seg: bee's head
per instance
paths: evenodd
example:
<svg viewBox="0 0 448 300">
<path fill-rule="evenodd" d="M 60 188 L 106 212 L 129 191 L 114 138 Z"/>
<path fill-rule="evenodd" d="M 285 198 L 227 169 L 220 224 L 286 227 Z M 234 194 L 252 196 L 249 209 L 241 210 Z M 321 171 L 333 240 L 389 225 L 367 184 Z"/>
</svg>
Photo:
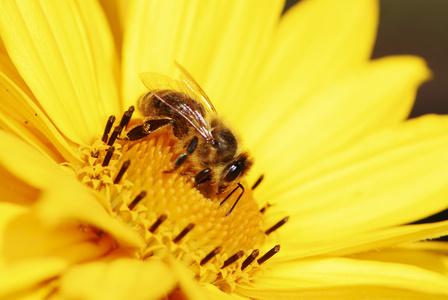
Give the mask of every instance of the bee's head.
<svg viewBox="0 0 448 300">
<path fill-rule="evenodd" d="M 230 186 L 234 184 L 237 180 L 249 170 L 252 165 L 252 161 L 248 157 L 247 153 L 244 152 L 237 156 L 235 160 L 225 166 L 221 174 L 219 183 L 218 194 L 226 190 Z"/>
</svg>

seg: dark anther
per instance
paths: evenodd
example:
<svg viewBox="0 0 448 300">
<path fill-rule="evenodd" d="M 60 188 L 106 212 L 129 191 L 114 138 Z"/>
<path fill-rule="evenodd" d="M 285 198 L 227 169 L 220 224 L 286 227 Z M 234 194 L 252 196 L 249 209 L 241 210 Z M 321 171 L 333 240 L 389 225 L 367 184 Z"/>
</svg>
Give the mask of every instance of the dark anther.
<svg viewBox="0 0 448 300">
<path fill-rule="evenodd" d="M 272 205 L 268 203 L 264 206 L 264 207 L 260 209 L 260 213 L 263 213 L 261 214 L 265 213 L 266 209 L 270 207 Z"/>
<path fill-rule="evenodd" d="M 98 158 L 99 156 L 99 151 L 98 150 L 95 152 L 91 151 L 91 157 L 94 158 Z"/>
<path fill-rule="evenodd" d="M 114 129 L 114 130 L 108 142 L 108 145 L 111 146 L 112 146 L 115 141 L 120 133 L 122 129 L 120 126 L 116 126 Z"/>
<path fill-rule="evenodd" d="M 195 224 L 191 223 L 190 223 L 174 238 L 173 242 L 177 244 L 178 243 L 184 238 L 187 233 L 188 233 L 194 228 Z"/>
<path fill-rule="evenodd" d="M 256 190 L 254 189 L 257 188 L 259 184 L 263 181 L 264 177 L 264 174 L 262 174 L 253 185 L 251 188 L 252 190 Z"/>
<path fill-rule="evenodd" d="M 252 263 L 259 254 L 259 250 L 257 249 L 255 250 L 253 250 L 251 254 L 246 258 L 242 264 L 241 269 L 242 270 L 243 270 Z"/>
<path fill-rule="evenodd" d="M 180 167 L 185 161 L 187 157 L 187 155 L 188 154 L 184 153 L 180 155 L 176 161 L 173 168 L 174 168 L 174 170 Z"/>
<path fill-rule="evenodd" d="M 121 168 L 114 181 L 114 184 L 118 184 L 120 181 L 122 177 L 128 168 L 130 164 L 130 160 L 128 160 L 123 163 Z"/>
<path fill-rule="evenodd" d="M 111 115 L 108 119 L 102 138 L 102 140 L 105 144 L 106 143 L 111 129 L 113 124 L 115 121 L 115 116 Z"/>
<path fill-rule="evenodd" d="M 282 226 L 288 222 L 289 218 L 289 216 L 288 216 L 284 218 L 267 230 L 265 232 L 266 235 L 268 235 Z"/>
<path fill-rule="evenodd" d="M 190 154 L 192 154 L 196 148 L 198 143 L 198 138 L 195 136 L 190 143 L 187 149 L 187 153 Z"/>
<path fill-rule="evenodd" d="M 221 247 L 219 246 L 214 249 L 201 260 L 200 265 L 202 266 L 212 259 L 215 256 L 221 251 Z"/>
<path fill-rule="evenodd" d="M 127 126 L 131 118 L 134 111 L 134 107 L 132 105 L 123 115 L 119 125 L 120 126 L 122 130 Z M 121 134 L 121 131 L 120 132 Z"/>
<path fill-rule="evenodd" d="M 238 182 L 238 186 L 233 190 L 232 191 L 229 195 L 228 194 L 220 204 L 221 205 L 225 203 L 235 191 L 239 188 L 243 189 L 242 190 L 241 194 L 240 194 L 235 202 L 229 211 L 226 215 L 227 216 L 232 212 L 236 205 L 237 204 L 244 193 L 245 191 L 243 186 L 239 183 Z"/>
<path fill-rule="evenodd" d="M 237 253 L 233 255 L 225 261 L 222 267 L 220 268 L 222 269 L 228 266 L 236 261 L 244 255 L 244 252 L 242 251 L 238 251 Z"/>
<path fill-rule="evenodd" d="M 153 233 L 154 233 L 157 228 L 167 219 L 167 215 L 163 214 L 162 214 L 154 223 L 149 229 L 150 232 Z"/>
<path fill-rule="evenodd" d="M 112 145 L 111 147 L 108 148 L 104 159 L 102 165 L 103 167 L 108 166 L 108 165 L 110 161 L 112 156 L 115 149 Z"/>
<path fill-rule="evenodd" d="M 131 210 L 145 197 L 147 193 L 145 192 L 147 191 L 143 191 L 138 195 L 137 195 L 128 207 Z"/>
<path fill-rule="evenodd" d="M 275 246 L 260 258 L 257 261 L 259 265 L 260 265 L 266 261 L 274 255 L 279 252 L 280 248 L 280 245 L 277 245 Z"/>
</svg>

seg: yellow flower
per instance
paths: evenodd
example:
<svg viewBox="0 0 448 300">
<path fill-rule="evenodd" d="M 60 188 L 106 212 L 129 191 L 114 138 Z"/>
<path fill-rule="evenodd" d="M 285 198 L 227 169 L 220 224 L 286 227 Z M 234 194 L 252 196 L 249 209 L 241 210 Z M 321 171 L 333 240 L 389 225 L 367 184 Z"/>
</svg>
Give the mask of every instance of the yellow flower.
<svg viewBox="0 0 448 300">
<path fill-rule="evenodd" d="M 431 76 L 422 59 L 405 55 L 369 61 L 377 24 L 377 2 L 372 0 L 303 0 L 280 19 L 283 1 L 107 1 L 22 1 L 4 0 L 0 2 L 0 31 L 3 44 L 0 50 L 0 140 L 0 194 L 0 296 L 6 299 L 30 298 L 63 299 L 155 299 L 186 296 L 191 299 L 250 298 L 276 299 L 317 297 L 335 299 L 396 297 L 425 299 L 448 298 L 448 247 L 442 243 L 421 241 L 448 234 L 448 222 L 414 225 L 404 225 L 446 208 L 448 187 L 448 118 L 434 115 L 406 121 L 418 85 Z M 230 214 L 236 194 L 220 205 L 227 193 L 205 198 L 183 172 L 167 172 L 180 152 L 168 127 L 135 142 L 116 140 L 110 161 L 106 157 L 110 147 L 100 140 L 109 115 L 119 118 L 145 91 L 138 74 L 149 71 L 173 75 L 173 60 L 181 62 L 201 84 L 219 111 L 244 139 L 256 162 L 250 174 L 242 182 L 245 192 Z M 262 173 L 266 179 L 252 192 L 250 187 Z M 131 163 L 122 176 L 118 174 L 127 160 Z M 283 226 L 267 233 L 280 221 Z"/>
</svg>

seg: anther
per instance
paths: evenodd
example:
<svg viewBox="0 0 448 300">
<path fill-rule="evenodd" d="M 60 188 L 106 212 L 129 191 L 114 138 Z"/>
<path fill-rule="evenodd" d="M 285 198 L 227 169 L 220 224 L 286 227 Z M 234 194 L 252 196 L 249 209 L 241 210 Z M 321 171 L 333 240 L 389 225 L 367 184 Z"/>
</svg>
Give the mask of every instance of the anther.
<svg viewBox="0 0 448 300">
<path fill-rule="evenodd" d="M 242 270 L 243 270 L 252 263 L 259 254 L 259 250 L 258 249 L 254 249 L 251 254 L 246 258 L 242 264 L 241 269 Z"/>
<path fill-rule="evenodd" d="M 154 233 L 157 228 L 167 219 L 167 215 L 163 214 L 162 214 L 154 223 L 149 229 L 150 232 L 153 233 Z"/>
<path fill-rule="evenodd" d="M 115 141 L 120 133 L 122 129 L 120 126 L 116 126 L 114 129 L 114 130 L 108 142 L 108 145 L 111 146 L 112 146 Z"/>
<path fill-rule="evenodd" d="M 131 210 L 145 197 L 147 193 L 145 192 L 147 191 L 143 191 L 138 195 L 137 195 L 128 207 Z"/>
<path fill-rule="evenodd" d="M 261 214 L 265 213 L 266 209 L 270 207 L 272 205 L 268 203 L 264 206 L 264 207 L 260 209 L 260 213 L 263 213 Z"/>
<path fill-rule="evenodd" d="M 257 188 L 259 184 L 263 181 L 264 177 L 264 174 L 262 174 L 253 185 L 251 188 L 252 190 L 256 190 L 254 189 Z"/>
<path fill-rule="evenodd" d="M 128 168 L 130 164 L 130 160 L 128 160 L 123 163 L 121 168 L 114 181 L 114 184 L 118 184 L 120 181 L 122 177 Z"/>
<path fill-rule="evenodd" d="M 91 157 L 94 158 L 98 158 L 99 156 L 99 151 L 93 152 L 92 150 L 91 152 Z"/>
<path fill-rule="evenodd" d="M 108 148 L 104 159 L 102 165 L 103 167 L 108 166 L 109 163 L 114 152 L 115 148 L 112 146 Z"/>
<path fill-rule="evenodd" d="M 115 116 L 111 115 L 108 119 L 108 120 L 106 124 L 104 132 L 102 137 L 102 141 L 105 143 L 106 143 L 111 129 L 113 124 L 115 121 Z"/>
<path fill-rule="evenodd" d="M 236 261 L 244 255 L 244 252 L 242 251 L 238 251 L 237 253 L 233 255 L 225 261 L 222 267 L 220 268 L 222 269 L 228 266 Z"/>
<path fill-rule="evenodd" d="M 220 252 L 222 247 L 219 246 L 214 249 L 201 260 L 200 265 L 202 266 L 212 259 L 215 256 Z"/>
<path fill-rule="evenodd" d="M 187 233 L 188 233 L 194 228 L 195 224 L 191 223 L 190 223 L 174 238 L 173 242 L 177 244 L 178 243 L 184 238 Z"/>
<path fill-rule="evenodd" d="M 260 265 L 266 261 L 274 255 L 279 252 L 280 248 L 280 245 L 277 245 L 275 246 L 260 258 L 257 261 L 259 265 Z"/>
<path fill-rule="evenodd" d="M 131 106 L 123 115 L 119 125 L 121 128 L 122 131 L 128 124 L 131 118 L 134 111 L 134 106 Z M 121 134 L 121 131 L 120 132 Z"/>
<path fill-rule="evenodd" d="M 288 222 L 289 218 L 289 216 L 288 216 L 284 218 L 267 230 L 265 232 L 266 235 L 268 235 L 282 226 Z"/>
</svg>

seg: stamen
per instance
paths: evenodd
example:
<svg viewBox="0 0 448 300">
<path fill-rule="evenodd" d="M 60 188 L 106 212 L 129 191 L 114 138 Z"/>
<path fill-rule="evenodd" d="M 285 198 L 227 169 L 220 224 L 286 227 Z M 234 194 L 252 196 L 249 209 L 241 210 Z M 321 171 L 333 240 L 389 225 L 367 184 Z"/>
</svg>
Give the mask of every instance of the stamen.
<svg viewBox="0 0 448 300">
<path fill-rule="evenodd" d="M 255 249 L 244 261 L 242 264 L 241 269 L 242 270 L 243 270 L 252 263 L 259 254 L 259 250 L 257 249 Z"/>
<path fill-rule="evenodd" d="M 261 209 L 260 208 L 260 213 L 263 213 L 261 214 L 265 213 L 266 209 L 270 207 L 272 205 L 268 203 Z"/>
<path fill-rule="evenodd" d="M 140 194 L 135 197 L 135 198 L 128 207 L 130 210 L 134 210 L 133 209 L 146 195 L 147 194 L 146 191 L 142 191 Z"/>
<path fill-rule="evenodd" d="M 167 219 L 167 215 L 166 214 L 162 214 L 154 223 L 150 228 L 149 231 L 152 233 L 154 233 L 157 228 Z"/>
<path fill-rule="evenodd" d="M 238 252 L 225 261 L 222 267 L 220 268 L 222 269 L 228 266 L 236 261 L 244 255 L 244 252 L 242 251 L 238 251 Z"/>
<path fill-rule="evenodd" d="M 114 181 L 114 184 L 118 184 L 120 181 L 122 177 L 128 168 L 130 164 L 130 160 L 128 160 L 123 163 L 121 168 Z"/>
<path fill-rule="evenodd" d="M 280 245 L 276 245 L 264 255 L 260 258 L 257 261 L 259 265 L 260 265 L 266 261 L 274 255 L 279 252 L 280 248 Z"/>
<path fill-rule="evenodd" d="M 108 166 L 109 163 L 114 152 L 115 148 L 112 146 L 108 148 L 104 159 L 102 165 L 103 167 Z"/>
<path fill-rule="evenodd" d="M 219 246 L 214 249 L 208 254 L 207 254 L 205 258 L 201 260 L 200 265 L 202 266 L 212 259 L 215 256 L 221 251 L 221 247 Z"/>
<path fill-rule="evenodd" d="M 94 158 L 98 158 L 99 157 L 99 153 L 100 153 L 98 150 L 95 152 L 92 151 L 91 153 L 91 157 Z"/>
<path fill-rule="evenodd" d="M 177 244 L 178 243 L 182 240 L 184 236 L 194 228 L 195 224 L 191 223 L 190 223 L 174 238 L 173 242 Z"/>
<path fill-rule="evenodd" d="M 266 235 L 268 235 L 282 226 L 288 222 L 289 218 L 289 216 L 288 216 L 284 218 L 267 230 L 265 232 Z"/>
<path fill-rule="evenodd" d="M 112 146 L 115 141 L 122 130 L 123 129 L 119 126 L 116 126 L 114 129 L 114 130 L 108 142 L 108 145 L 111 146 Z"/>
<path fill-rule="evenodd" d="M 254 189 L 257 188 L 259 184 L 263 181 L 264 177 L 264 174 L 262 174 L 253 185 L 251 188 L 252 190 L 256 190 Z"/>
<path fill-rule="evenodd" d="M 106 124 L 104 132 L 102 137 L 102 141 L 105 143 L 107 142 L 108 136 L 112 127 L 112 126 L 115 121 L 115 117 L 116 116 L 112 115 L 108 118 L 108 120 Z"/>
<path fill-rule="evenodd" d="M 134 106 L 131 106 L 123 115 L 121 120 L 120 123 L 121 130 L 123 130 L 128 124 L 131 118 L 134 111 Z M 121 131 L 120 132 L 121 134 Z"/>
</svg>

